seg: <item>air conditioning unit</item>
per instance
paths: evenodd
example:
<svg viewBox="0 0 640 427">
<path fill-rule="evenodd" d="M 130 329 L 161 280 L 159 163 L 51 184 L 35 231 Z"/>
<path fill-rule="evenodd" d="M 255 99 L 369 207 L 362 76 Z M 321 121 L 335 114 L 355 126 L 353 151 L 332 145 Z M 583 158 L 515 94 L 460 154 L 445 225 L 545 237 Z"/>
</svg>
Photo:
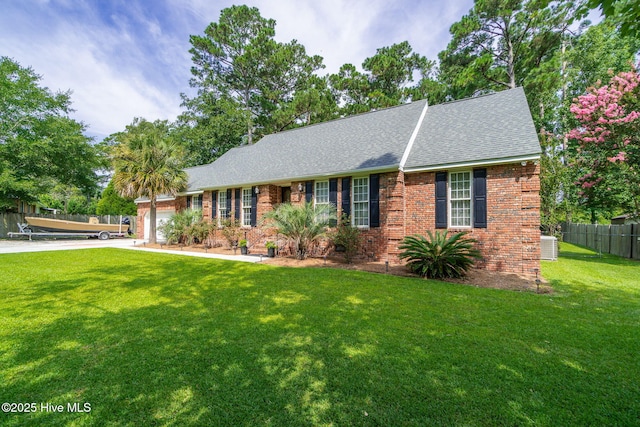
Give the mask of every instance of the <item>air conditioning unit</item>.
<svg viewBox="0 0 640 427">
<path fill-rule="evenodd" d="M 554 261 L 557 260 L 558 254 L 558 245 L 557 238 L 552 236 L 541 236 L 541 260 L 550 260 Z"/>
</svg>

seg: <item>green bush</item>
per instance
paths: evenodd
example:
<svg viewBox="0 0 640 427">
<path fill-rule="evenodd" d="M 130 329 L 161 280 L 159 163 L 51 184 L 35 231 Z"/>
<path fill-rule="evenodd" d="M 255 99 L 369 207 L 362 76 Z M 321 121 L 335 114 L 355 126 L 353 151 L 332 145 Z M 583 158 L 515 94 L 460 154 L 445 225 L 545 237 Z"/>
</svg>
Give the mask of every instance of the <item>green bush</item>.
<svg viewBox="0 0 640 427">
<path fill-rule="evenodd" d="M 157 228 L 165 235 L 168 244 L 192 244 L 195 240 L 194 225 L 202 221 L 202 212 L 199 210 L 195 210 L 187 209 L 172 215 L 165 223 Z"/>
<path fill-rule="evenodd" d="M 271 226 L 275 227 L 278 233 L 286 237 L 295 249 L 296 258 L 303 259 L 307 257 L 308 252 L 312 245 L 325 235 L 327 229 L 331 221 L 336 219 L 335 207 L 331 205 L 315 205 L 311 202 L 300 205 L 293 205 L 289 203 L 284 203 L 280 205 L 274 210 L 267 213 L 264 218 Z"/>
<path fill-rule="evenodd" d="M 361 231 L 356 227 L 352 226 L 350 217 L 346 215 L 343 215 L 339 224 L 331 236 L 333 243 L 336 247 L 341 246 L 344 248 L 344 258 L 347 263 L 351 263 L 353 259 L 360 247 L 362 238 L 361 235 Z"/>
<path fill-rule="evenodd" d="M 230 248 L 238 246 L 238 241 L 241 235 L 240 224 L 239 220 L 238 220 L 233 217 L 222 220 L 222 224 L 223 228 L 222 228 L 221 232 L 223 236 L 227 242 Z"/>
<path fill-rule="evenodd" d="M 473 265 L 476 260 L 481 259 L 481 253 L 473 247 L 477 240 L 464 237 L 470 232 L 460 232 L 448 237 L 447 230 L 443 233 L 436 231 L 435 235 L 428 231 L 428 239 L 421 235 L 406 236 L 398 248 L 404 252 L 399 253 L 399 258 L 407 260 L 409 268 L 415 273 L 427 278 L 439 279 L 444 278 L 456 278 L 465 276 L 468 269 Z"/>
</svg>

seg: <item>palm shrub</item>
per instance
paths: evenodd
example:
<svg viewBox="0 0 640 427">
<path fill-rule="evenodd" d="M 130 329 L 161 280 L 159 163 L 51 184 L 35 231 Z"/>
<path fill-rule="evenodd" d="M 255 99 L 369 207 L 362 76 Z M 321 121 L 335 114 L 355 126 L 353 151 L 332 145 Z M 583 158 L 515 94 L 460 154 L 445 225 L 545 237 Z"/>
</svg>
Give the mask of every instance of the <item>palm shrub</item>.
<svg viewBox="0 0 640 427">
<path fill-rule="evenodd" d="M 467 238 L 468 231 L 456 233 L 449 237 L 447 231 L 442 232 L 436 231 L 434 235 L 428 230 L 428 239 L 421 235 L 406 236 L 398 247 L 401 251 L 399 258 L 406 260 L 411 271 L 424 277 L 438 279 L 463 277 L 476 260 L 481 259 L 481 253 L 473 246 L 477 241 L 472 238 Z"/>
<path fill-rule="evenodd" d="M 174 214 L 165 222 L 159 228 L 166 238 L 169 244 L 181 243 L 182 244 L 189 244 L 193 242 L 193 237 L 190 232 L 194 224 L 202 221 L 202 212 L 199 210 L 195 210 L 187 209 Z"/>
<path fill-rule="evenodd" d="M 311 201 L 302 205 L 293 205 L 289 203 L 284 203 L 280 205 L 274 210 L 267 213 L 264 217 L 265 221 L 275 228 L 279 234 L 283 235 L 295 249 L 295 255 L 297 259 L 305 259 L 311 246 L 321 238 L 325 236 L 327 228 L 332 220 L 336 221 L 336 209 L 331 205 L 315 205 Z"/>
</svg>

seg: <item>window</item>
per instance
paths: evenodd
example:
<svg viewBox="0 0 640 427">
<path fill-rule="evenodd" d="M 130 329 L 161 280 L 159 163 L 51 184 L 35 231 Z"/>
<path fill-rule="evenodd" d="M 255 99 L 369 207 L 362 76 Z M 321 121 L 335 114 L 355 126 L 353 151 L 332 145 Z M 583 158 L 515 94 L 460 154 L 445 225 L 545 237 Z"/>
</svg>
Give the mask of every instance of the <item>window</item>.
<svg viewBox="0 0 640 427">
<path fill-rule="evenodd" d="M 315 184 L 315 206 L 324 205 L 329 205 L 329 181 L 316 181 Z M 328 214 L 326 214 L 320 219 L 325 220 L 328 218 Z"/>
<path fill-rule="evenodd" d="M 242 191 L 242 216 L 241 218 L 242 222 L 242 226 L 251 226 L 251 212 L 252 196 L 252 192 L 251 188 L 243 188 Z"/>
<path fill-rule="evenodd" d="M 192 210 L 202 210 L 202 195 L 192 195 L 190 199 L 190 203 L 188 207 Z"/>
<path fill-rule="evenodd" d="M 362 178 L 353 178 L 353 225 L 357 227 L 369 227 L 369 177 L 364 177 Z"/>
<path fill-rule="evenodd" d="M 219 225 L 222 226 L 224 222 L 228 217 L 228 205 L 229 201 L 227 199 L 227 192 L 222 190 L 218 192 L 218 211 Z"/>
<path fill-rule="evenodd" d="M 328 204 L 329 202 L 329 181 L 317 181 L 315 184 L 315 205 Z"/>
<path fill-rule="evenodd" d="M 450 172 L 449 198 L 450 202 L 449 209 L 449 225 L 452 227 L 471 227 L 471 214 L 472 210 L 471 205 L 472 196 L 471 191 L 471 172 Z"/>
</svg>

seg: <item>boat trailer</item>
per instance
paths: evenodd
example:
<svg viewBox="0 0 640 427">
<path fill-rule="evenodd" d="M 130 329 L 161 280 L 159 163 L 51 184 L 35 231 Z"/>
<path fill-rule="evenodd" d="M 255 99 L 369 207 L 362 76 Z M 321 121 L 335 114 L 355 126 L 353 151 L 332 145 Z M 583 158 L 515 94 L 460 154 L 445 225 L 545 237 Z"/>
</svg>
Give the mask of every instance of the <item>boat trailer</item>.
<svg viewBox="0 0 640 427">
<path fill-rule="evenodd" d="M 31 242 L 32 237 L 58 237 L 62 238 L 67 237 L 67 238 L 76 237 L 97 238 L 101 240 L 107 240 L 113 237 L 127 237 L 127 231 L 119 232 L 100 231 L 94 232 L 33 232 L 27 223 L 17 223 L 20 232 L 11 232 L 7 233 L 10 238 L 27 236 Z"/>
</svg>

